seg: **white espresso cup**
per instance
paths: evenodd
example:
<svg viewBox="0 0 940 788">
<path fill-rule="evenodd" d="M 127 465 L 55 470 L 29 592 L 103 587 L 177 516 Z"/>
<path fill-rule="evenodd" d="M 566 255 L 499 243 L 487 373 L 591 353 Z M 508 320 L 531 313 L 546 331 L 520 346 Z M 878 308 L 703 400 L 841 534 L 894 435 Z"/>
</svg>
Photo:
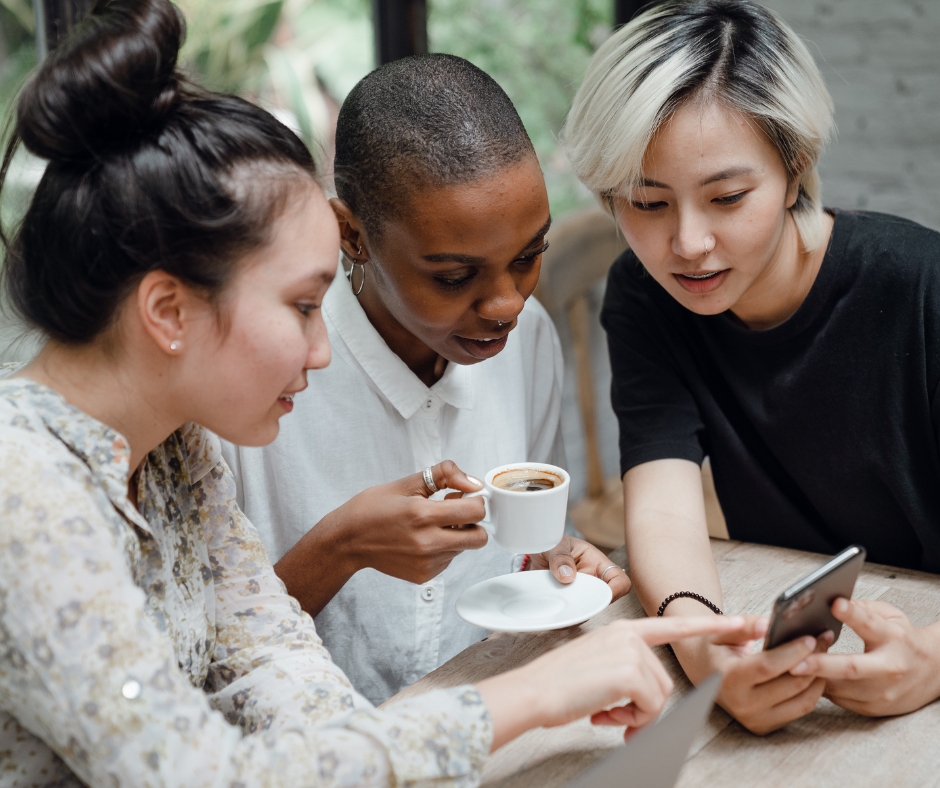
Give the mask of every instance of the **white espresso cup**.
<svg viewBox="0 0 940 788">
<path fill-rule="evenodd" d="M 464 494 L 464 498 L 480 496 L 485 500 L 486 517 L 478 523 L 503 547 L 521 553 L 541 553 L 555 548 L 564 536 L 570 478 L 566 471 L 556 466 L 540 463 L 514 463 L 493 468 L 485 476 L 483 490 Z M 518 477 L 523 471 L 530 471 L 548 478 L 555 483 L 553 487 L 536 491 L 504 489 L 498 485 L 500 478 Z"/>
</svg>

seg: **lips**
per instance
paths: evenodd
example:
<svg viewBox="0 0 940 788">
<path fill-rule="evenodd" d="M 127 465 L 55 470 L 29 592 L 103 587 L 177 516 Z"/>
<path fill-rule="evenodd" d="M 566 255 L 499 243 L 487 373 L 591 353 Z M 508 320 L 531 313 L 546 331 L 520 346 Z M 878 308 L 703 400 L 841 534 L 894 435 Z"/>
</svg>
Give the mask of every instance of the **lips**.
<svg viewBox="0 0 940 788">
<path fill-rule="evenodd" d="M 476 339 L 472 338 L 456 336 L 455 339 L 465 351 L 469 355 L 480 360 L 484 360 L 493 357 L 503 350 L 506 344 L 508 337 L 508 333 L 501 337 L 483 338 Z"/>
<path fill-rule="evenodd" d="M 711 292 L 720 287 L 727 277 L 731 269 L 724 269 L 717 271 L 708 271 L 702 270 L 680 274 L 672 274 L 681 287 L 688 292 L 695 294 L 699 294 Z"/>
<path fill-rule="evenodd" d="M 287 413 L 291 412 L 293 408 L 293 402 L 294 396 L 304 390 L 307 386 L 306 382 L 305 385 L 299 389 L 292 391 L 283 393 L 278 397 L 278 401 L 284 408 Z"/>
</svg>

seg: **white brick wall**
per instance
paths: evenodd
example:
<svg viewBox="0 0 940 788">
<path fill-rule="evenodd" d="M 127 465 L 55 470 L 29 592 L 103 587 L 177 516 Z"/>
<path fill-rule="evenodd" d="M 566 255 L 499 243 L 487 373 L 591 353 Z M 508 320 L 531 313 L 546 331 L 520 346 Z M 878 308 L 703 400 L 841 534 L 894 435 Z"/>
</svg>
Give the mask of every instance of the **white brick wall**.
<svg viewBox="0 0 940 788">
<path fill-rule="evenodd" d="M 879 211 L 900 215 L 940 231 L 940 0 L 766 0 L 765 5 L 779 13 L 806 42 L 818 63 L 835 102 L 838 136 L 820 164 L 826 205 Z"/>
</svg>

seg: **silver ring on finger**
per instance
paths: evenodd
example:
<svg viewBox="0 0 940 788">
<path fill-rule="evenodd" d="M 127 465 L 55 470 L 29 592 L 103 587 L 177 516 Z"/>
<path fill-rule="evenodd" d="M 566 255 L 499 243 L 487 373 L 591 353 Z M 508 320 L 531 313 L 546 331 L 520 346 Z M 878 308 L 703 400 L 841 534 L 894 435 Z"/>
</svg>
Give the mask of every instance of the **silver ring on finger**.
<svg viewBox="0 0 940 788">
<path fill-rule="evenodd" d="M 603 571 L 600 577 L 601 581 L 602 579 L 603 581 L 605 576 L 610 570 L 615 568 L 620 569 L 622 568 L 617 565 L 610 565 Z"/>
<path fill-rule="evenodd" d="M 423 470 L 423 479 L 428 490 L 431 494 L 436 493 L 439 489 L 435 483 L 430 465 Z"/>
</svg>

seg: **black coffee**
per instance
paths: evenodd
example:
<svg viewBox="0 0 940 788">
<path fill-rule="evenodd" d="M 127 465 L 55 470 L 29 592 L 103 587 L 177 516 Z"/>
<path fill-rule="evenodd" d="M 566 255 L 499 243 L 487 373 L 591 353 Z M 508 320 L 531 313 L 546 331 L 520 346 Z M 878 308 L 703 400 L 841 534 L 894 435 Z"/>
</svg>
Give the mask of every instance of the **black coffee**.
<svg viewBox="0 0 940 788">
<path fill-rule="evenodd" d="M 548 472 L 531 469 L 516 469 L 499 473 L 493 480 L 493 485 L 500 489 L 523 492 L 538 492 L 552 489 L 562 483 L 560 478 Z"/>
</svg>

